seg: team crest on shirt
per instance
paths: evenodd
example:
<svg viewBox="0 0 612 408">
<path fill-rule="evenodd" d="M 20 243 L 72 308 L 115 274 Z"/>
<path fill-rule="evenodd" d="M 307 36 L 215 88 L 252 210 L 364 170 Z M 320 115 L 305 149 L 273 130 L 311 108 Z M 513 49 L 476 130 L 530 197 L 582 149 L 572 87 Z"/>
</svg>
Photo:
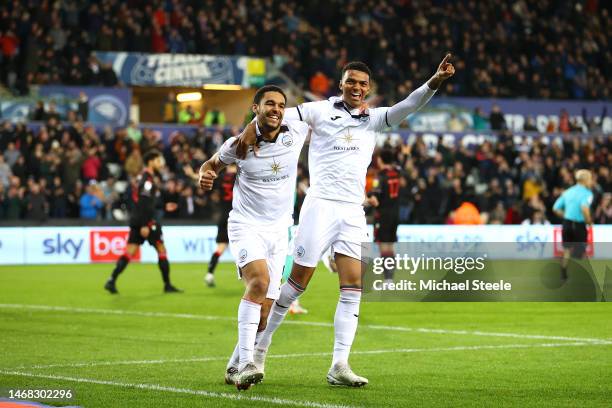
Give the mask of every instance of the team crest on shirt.
<svg viewBox="0 0 612 408">
<path fill-rule="evenodd" d="M 239 253 L 239 258 L 241 262 L 245 260 L 247 256 L 247 250 L 245 249 L 241 249 Z"/>
<path fill-rule="evenodd" d="M 291 135 L 289 134 L 287 134 L 282 137 L 281 141 L 284 146 L 289 147 L 293 145 L 293 139 Z"/>
<path fill-rule="evenodd" d="M 296 254 L 298 258 L 302 258 L 304 256 L 305 252 L 305 248 L 302 246 L 298 246 L 298 248 L 296 250 Z"/>
</svg>

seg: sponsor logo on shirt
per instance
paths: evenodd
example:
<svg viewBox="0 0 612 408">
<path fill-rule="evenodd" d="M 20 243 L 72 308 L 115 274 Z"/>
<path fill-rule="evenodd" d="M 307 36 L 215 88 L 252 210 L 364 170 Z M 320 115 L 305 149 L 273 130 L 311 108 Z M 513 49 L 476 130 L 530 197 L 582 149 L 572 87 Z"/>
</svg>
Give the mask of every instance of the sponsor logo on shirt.
<svg viewBox="0 0 612 408">
<path fill-rule="evenodd" d="M 263 182 L 275 182 L 283 180 L 289 178 L 289 174 L 286 174 L 276 177 L 279 173 L 284 172 L 282 171 L 288 167 L 284 166 L 273 158 L 272 164 L 271 162 L 270 164 L 270 168 L 267 170 L 271 172 L 271 175 L 262 179 Z"/>
<path fill-rule="evenodd" d="M 333 150 L 340 151 L 356 151 L 360 150 L 359 146 L 354 145 L 353 142 L 359 141 L 361 139 L 356 139 L 353 134 L 351 134 L 348 128 L 344 134 L 336 137 L 337 141 L 341 143 L 333 146 Z"/>
</svg>

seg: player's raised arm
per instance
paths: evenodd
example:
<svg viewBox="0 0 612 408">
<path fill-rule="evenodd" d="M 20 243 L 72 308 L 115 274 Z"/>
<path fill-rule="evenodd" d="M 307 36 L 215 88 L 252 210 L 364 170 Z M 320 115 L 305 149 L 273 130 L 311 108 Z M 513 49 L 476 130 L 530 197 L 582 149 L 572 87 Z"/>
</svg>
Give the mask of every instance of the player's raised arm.
<svg viewBox="0 0 612 408">
<path fill-rule="evenodd" d="M 391 126 L 397 125 L 411 113 L 417 111 L 428 102 L 442 83 L 453 75 L 455 71 L 454 66 L 449 61 L 452 54 L 447 54 L 440 64 L 435 74 L 424 84 L 413 92 L 405 99 L 389 108 L 386 117 L 386 125 Z"/>
</svg>

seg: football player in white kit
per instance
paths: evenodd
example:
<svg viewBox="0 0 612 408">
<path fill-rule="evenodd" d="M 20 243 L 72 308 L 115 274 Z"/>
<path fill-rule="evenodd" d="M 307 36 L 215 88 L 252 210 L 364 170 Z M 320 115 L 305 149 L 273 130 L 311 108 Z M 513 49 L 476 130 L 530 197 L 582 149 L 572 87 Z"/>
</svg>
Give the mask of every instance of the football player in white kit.
<svg viewBox="0 0 612 408">
<path fill-rule="evenodd" d="M 365 179 L 375 146 L 376 133 L 388 127 L 397 125 L 409 115 L 427 103 L 442 83 L 455 73 L 448 54 L 443 59 L 434 75 L 424 84 L 394 106 L 363 110 L 364 100 L 371 87 L 371 71 L 363 62 L 352 62 L 344 66 L 339 86 L 342 96 L 320 101 L 307 103 L 285 110 L 285 118 L 298 119 L 308 124 L 312 129 L 309 151 L 309 166 L 311 185 L 300 213 L 298 230 L 295 240 L 294 262 L 291 274 L 286 283 L 282 285 L 280 296 L 271 309 L 267 326 L 256 345 L 255 358 L 262 367 L 273 334 L 283 320 L 290 304 L 304 292 L 324 251 L 330 247 L 334 254 L 339 276 L 340 294 L 334 321 L 335 336 L 332 365 L 327 375 L 328 384 L 358 387 L 368 384 L 368 379 L 354 374 L 348 363 L 349 352 L 357 329 L 362 286 L 361 275 L 361 243 L 368 240 L 363 204 L 365 196 Z M 237 153 L 240 157 L 255 141 L 254 133 L 248 128 L 240 137 L 237 146 Z"/>
<path fill-rule="evenodd" d="M 233 206 L 228 219 L 229 246 L 246 289 L 238 309 L 238 343 L 228 364 L 226 374 L 226 383 L 236 385 L 239 390 L 244 390 L 263 379 L 263 368 L 255 364 L 253 353 L 258 335 L 265 327 L 272 302 L 279 297 L 283 270 L 287 253 L 289 226 L 293 225 L 293 200 L 296 186 L 297 166 L 300 152 L 309 131 L 308 125 L 301 121 L 283 121 L 286 97 L 281 88 L 274 86 L 264 86 L 258 90 L 254 98 L 252 109 L 256 115 L 255 127 L 257 131 L 258 150 L 249 152 L 243 160 L 235 155 L 235 137 L 228 139 L 214 156 L 202 165 L 200 172 L 200 184 L 204 190 L 210 190 L 219 171 L 227 165 L 235 163 L 239 169 L 233 191 Z"/>
</svg>

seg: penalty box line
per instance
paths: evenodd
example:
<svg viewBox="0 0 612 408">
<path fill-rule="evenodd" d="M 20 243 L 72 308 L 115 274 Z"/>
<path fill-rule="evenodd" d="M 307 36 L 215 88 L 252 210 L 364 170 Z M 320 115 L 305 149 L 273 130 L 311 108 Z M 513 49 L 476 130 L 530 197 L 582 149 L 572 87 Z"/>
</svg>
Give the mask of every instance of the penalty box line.
<svg viewBox="0 0 612 408">
<path fill-rule="evenodd" d="M 236 321 L 235 317 L 208 315 L 203 315 L 178 313 L 135 311 L 116 309 L 103 309 L 42 305 L 20 304 L 0 304 L 0 309 L 16 309 L 50 311 L 73 313 L 131 316 L 160 318 L 176 318 L 183 319 Z M 360 324 L 358 328 L 363 329 L 381 330 L 418 333 L 437 334 L 446 334 L 476 336 L 547 340 L 574 342 L 587 342 L 612 344 L 612 342 L 606 339 L 559 336 L 532 334 L 497 332 L 491 332 L 445 329 L 419 328 L 414 328 L 398 326 Z M 333 327 L 333 323 L 321 322 L 293 321 L 287 320 L 282 324 L 328 327 Z"/>
<path fill-rule="evenodd" d="M 608 345 L 608 343 L 582 342 L 569 343 L 568 341 L 561 343 L 521 344 L 489 345 L 460 346 L 425 348 L 402 348 L 358 351 L 352 351 L 350 355 L 371 355 L 395 353 L 397 354 L 406 353 L 449 352 L 456 351 L 471 351 L 484 350 L 507 349 L 546 348 L 585 346 Z M 163 364 L 218 361 L 228 361 L 228 356 L 222 357 L 196 357 L 180 359 L 173 358 L 169 359 L 139 360 L 111 361 L 100 361 L 60 364 L 25 366 L 15 368 L 16 370 L 27 369 L 25 370 L 56 368 L 73 368 L 128 365 L 148 365 Z M 301 353 L 268 355 L 267 359 L 277 359 L 310 357 L 328 357 L 333 354 L 330 352 L 316 352 L 314 353 Z"/>
<path fill-rule="evenodd" d="M 288 406 L 294 406 L 314 408 L 355 408 L 351 406 L 321 403 L 310 401 L 305 401 L 253 395 L 233 394 L 222 392 L 215 392 L 211 391 L 172 387 L 155 384 L 137 383 L 130 383 L 95 379 L 48 374 L 41 374 L 17 371 L 0 370 L 0 374 L 11 376 L 16 376 L 81 383 L 111 386 L 126 388 L 132 388 L 144 390 L 183 394 L 220 399 L 225 399 L 237 401 L 244 401 L 263 402 L 277 405 Z"/>
</svg>

